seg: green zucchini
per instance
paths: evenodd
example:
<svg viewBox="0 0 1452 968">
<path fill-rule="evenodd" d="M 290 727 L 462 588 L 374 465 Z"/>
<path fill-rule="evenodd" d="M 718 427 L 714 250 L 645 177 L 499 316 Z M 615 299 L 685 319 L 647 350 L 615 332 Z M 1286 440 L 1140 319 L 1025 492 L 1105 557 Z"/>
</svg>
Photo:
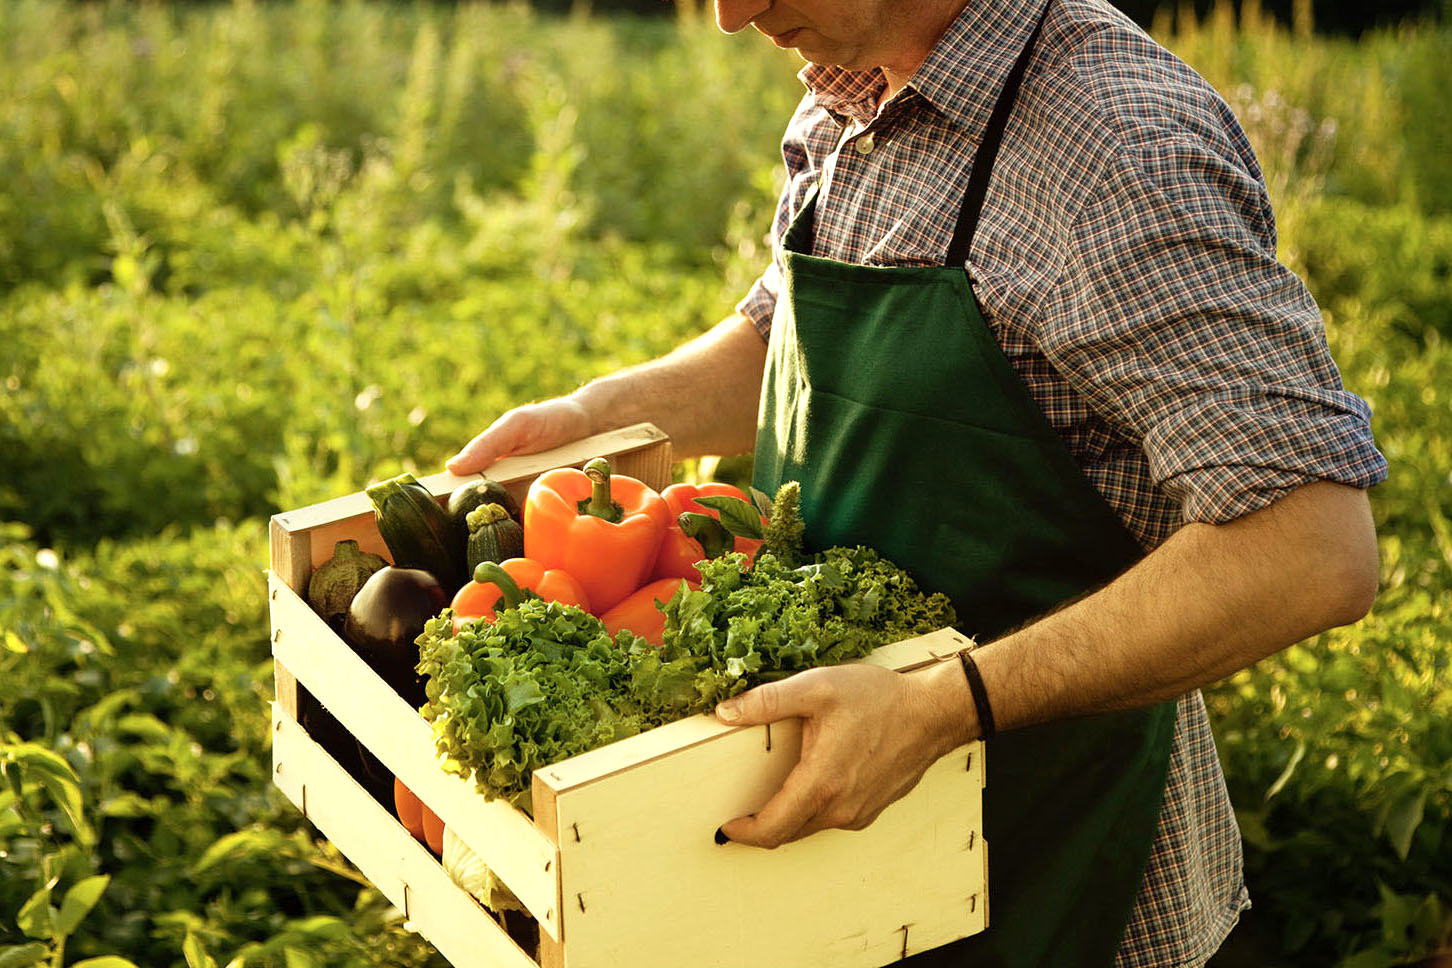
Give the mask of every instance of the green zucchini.
<svg viewBox="0 0 1452 968">
<path fill-rule="evenodd" d="M 465 570 L 466 548 L 465 535 L 435 498 L 410 473 L 370 486 L 365 491 L 374 505 L 377 528 L 393 557 L 395 567 L 425 570 L 433 575 L 451 596 L 466 582 L 468 576 Z"/>
<path fill-rule="evenodd" d="M 467 514 L 486 504 L 492 503 L 501 505 L 511 519 L 522 525 L 520 505 L 503 485 L 490 479 L 481 477 L 456 488 L 450 496 L 447 505 L 448 513 L 467 535 Z"/>
<path fill-rule="evenodd" d="M 479 564 L 486 561 L 498 563 L 508 559 L 523 556 L 523 528 L 512 519 L 504 507 L 496 503 L 487 503 L 469 512 L 466 518 L 469 534 L 466 559 L 467 574 L 472 574 Z"/>
</svg>

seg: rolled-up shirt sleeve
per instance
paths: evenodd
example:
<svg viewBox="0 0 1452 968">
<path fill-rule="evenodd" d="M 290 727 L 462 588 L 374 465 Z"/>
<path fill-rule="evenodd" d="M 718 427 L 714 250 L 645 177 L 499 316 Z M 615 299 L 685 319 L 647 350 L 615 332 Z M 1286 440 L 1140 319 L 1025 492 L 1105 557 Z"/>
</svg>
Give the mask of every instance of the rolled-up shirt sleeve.
<svg viewBox="0 0 1452 968">
<path fill-rule="evenodd" d="M 1039 342 L 1047 358 L 1104 418 L 1143 449 L 1154 483 L 1179 504 L 1185 521 L 1222 523 L 1267 505 L 1289 490 L 1316 479 L 1367 488 L 1385 479 L 1388 466 L 1372 440 L 1369 406 L 1345 388 L 1328 350 L 1321 313 L 1300 278 L 1277 261 L 1274 221 L 1259 173 L 1193 139 L 1172 139 L 1122 152 L 1107 166 L 1104 184 L 1076 218 L 1062 276 L 1045 305 Z"/>
<path fill-rule="evenodd" d="M 780 286 L 780 270 L 774 253 L 773 260 L 751 286 L 747 294 L 736 306 L 736 311 L 746 317 L 761 335 L 763 339 L 769 338 L 770 330 Z"/>
</svg>

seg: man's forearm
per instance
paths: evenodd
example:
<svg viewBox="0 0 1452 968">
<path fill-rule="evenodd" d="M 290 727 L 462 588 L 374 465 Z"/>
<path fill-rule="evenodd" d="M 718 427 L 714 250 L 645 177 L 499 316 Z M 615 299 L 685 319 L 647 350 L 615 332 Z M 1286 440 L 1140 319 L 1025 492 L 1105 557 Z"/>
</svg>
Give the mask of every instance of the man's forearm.
<svg viewBox="0 0 1452 968">
<path fill-rule="evenodd" d="M 683 458 L 708 454 L 734 455 L 753 448 L 762 374 L 766 357 L 766 345 L 750 322 L 740 315 L 732 315 L 702 335 L 658 359 L 599 378 L 570 395 L 589 412 L 595 433 L 639 421 L 651 421 L 670 436 L 676 456 Z"/>
<path fill-rule="evenodd" d="M 1331 627 L 1356 621 L 1369 609 L 1377 583 L 1376 544 L 1365 493 L 1322 481 L 1298 489 L 1271 506 L 1224 525 L 1189 524 L 1127 572 L 1099 590 L 981 648 L 974 652 L 998 730 L 1146 705 L 1210 684 L 1287 646 Z M 977 724 L 961 671 L 946 665 L 932 670 L 942 713 L 960 741 L 975 737 Z"/>
</svg>

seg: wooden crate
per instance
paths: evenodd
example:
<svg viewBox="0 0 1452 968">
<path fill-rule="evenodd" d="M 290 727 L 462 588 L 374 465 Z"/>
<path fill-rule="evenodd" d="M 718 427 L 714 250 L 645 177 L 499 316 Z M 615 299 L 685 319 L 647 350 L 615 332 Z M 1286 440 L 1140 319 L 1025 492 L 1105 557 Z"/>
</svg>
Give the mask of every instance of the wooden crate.
<svg viewBox="0 0 1452 968">
<path fill-rule="evenodd" d="M 387 558 L 366 496 L 360 493 L 273 517 L 269 587 L 277 692 L 273 706 L 274 782 L 456 968 L 874 968 L 980 931 L 987 925 L 986 850 L 981 823 L 982 743 L 969 744 L 939 760 L 910 794 L 890 807 L 864 832 L 828 830 L 772 851 L 714 842 L 719 825 L 764 805 L 800 756 L 801 720 L 754 727 L 726 727 L 707 714 L 694 716 L 550 766 L 533 775 L 534 817 L 478 794 L 470 782 L 442 771 L 436 762 L 429 725 L 343 642 L 302 598 L 312 568 L 329 557 L 337 540 L 350 539 Z M 523 951 L 490 913 L 449 879 L 439 862 L 298 725 L 299 683 L 408 786 L 506 883 L 539 924 L 539 950 Z M 520 497 L 542 471 L 607 455 L 614 469 L 660 488 L 669 483 L 671 444 L 657 428 L 640 424 L 536 455 L 499 461 L 488 473 Z M 967 644 L 956 632 L 948 629 L 885 646 L 863 661 L 899 670 L 922 666 Z M 469 479 L 442 473 L 420 481 L 441 498 Z"/>
</svg>

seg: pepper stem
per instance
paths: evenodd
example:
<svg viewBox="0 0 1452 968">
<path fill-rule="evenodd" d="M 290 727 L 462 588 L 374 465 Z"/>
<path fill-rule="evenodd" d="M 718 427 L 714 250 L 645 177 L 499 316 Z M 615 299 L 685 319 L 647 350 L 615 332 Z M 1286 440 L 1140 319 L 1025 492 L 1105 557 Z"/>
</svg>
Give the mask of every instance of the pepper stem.
<svg viewBox="0 0 1452 968">
<path fill-rule="evenodd" d="M 613 523 L 619 522 L 623 517 L 623 508 L 612 499 L 610 482 L 611 472 L 609 461 L 601 456 L 590 460 L 583 466 L 583 471 L 592 483 L 592 492 L 589 499 L 578 502 L 579 513 L 598 517 Z"/>
<path fill-rule="evenodd" d="M 517 607 L 524 599 L 524 594 L 512 576 L 497 563 L 488 561 L 479 563 L 474 572 L 474 581 L 482 583 L 491 583 L 496 585 L 502 593 L 502 603 L 505 608 Z M 495 612 L 500 611 L 499 602 L 495 602 Z"/>
</svg>

